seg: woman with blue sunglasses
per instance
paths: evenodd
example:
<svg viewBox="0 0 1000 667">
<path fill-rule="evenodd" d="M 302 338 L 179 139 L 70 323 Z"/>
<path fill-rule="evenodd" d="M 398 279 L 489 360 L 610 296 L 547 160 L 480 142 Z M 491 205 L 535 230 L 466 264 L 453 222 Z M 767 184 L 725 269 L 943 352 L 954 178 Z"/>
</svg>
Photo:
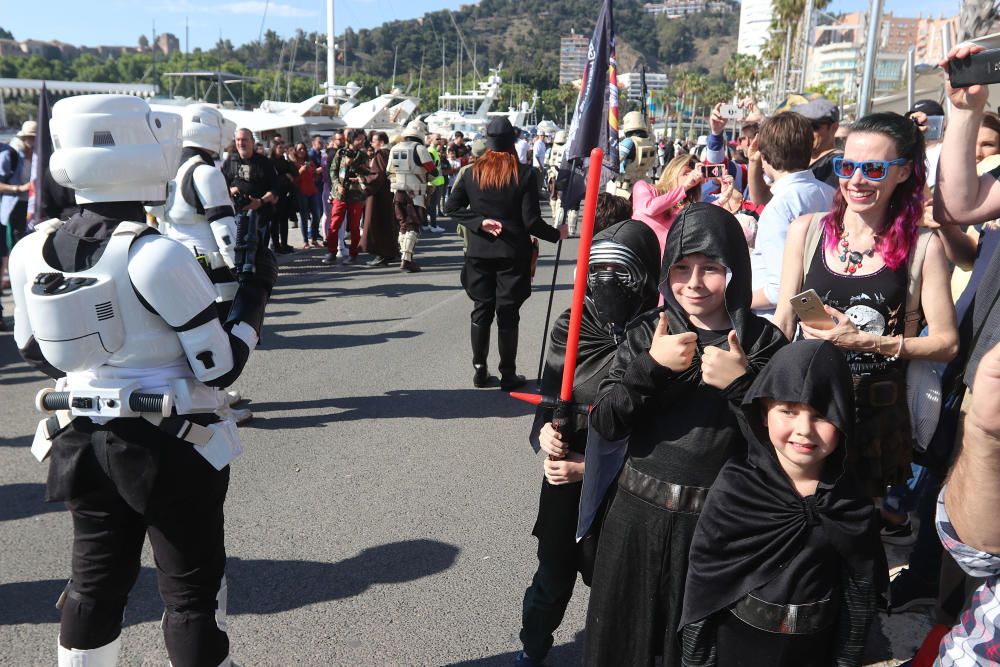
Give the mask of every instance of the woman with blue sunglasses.
<svg viewBox="0 0 1000 667">
<path fill-rule="evenodd" d="M 795 334 L 797 319 L 790 302 L 795 294 L 814 288 L 831 318 L 828 329 L 821 322 L 799 323 L 802 337 L 828 340 L 844 351 L 854 376 L 858 435 L 848 458 L 867 494 L 882 498 L 888 486 L 908 479 L 912 454 L 911 426 L 906 399 L 906 363 L 913 358 L 948 362 L 957 351 L 957 332 L 949 285 L 950 271 L 940 239 L 931 233 L 922 238 L 918 227 L 923 217 L 926 173 L 923 135 L 911 121 L 895 113 L 879 113 L 864 117 L 851 126 L 843 156 L 835 159 L 832 167 L 841 182 L 830 211 L 798 218 L 789 229 L 783 258 L 781 292 L 774 321 L 790 339 Z M 920 280 L 920 289 L 908 298 L 911 274 Z M 930 335 L 916 337 L 924 321 Z"/>
</svg>

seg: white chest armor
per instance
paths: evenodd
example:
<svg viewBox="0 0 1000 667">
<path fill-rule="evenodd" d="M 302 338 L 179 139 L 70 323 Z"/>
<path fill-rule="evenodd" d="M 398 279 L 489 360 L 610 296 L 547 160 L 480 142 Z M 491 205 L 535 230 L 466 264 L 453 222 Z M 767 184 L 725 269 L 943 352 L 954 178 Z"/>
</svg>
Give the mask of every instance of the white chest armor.
<svg viewBox="0 0 1000 667">
<path fill-rule="evenodd" d="M 422 197 L 426 192 L 426 171 L 422 164 L 418 162 L 418 152 L 423 145 L 413 141 L 403 141 L 390 149 L 390 154 L 388 170 L 391 177 L 391 192 L 404 191 L 416 197 Z"/>
<path fill-rule="evenodd" d="M 654 142 L 648 138 L 637 136 L 633 136 L 629 138 L 634 142 L 635 151 L 634 156 L 626 165 L 624 175 L 625 180 L 630 183 L 634 183 L 645 178 L 650 169 L 656 164 L 656 146 Z"/>
<path fill-rule="evenodd" d="M 24 286 L 25 307 L 32 326 L 32 333 L 45 359 L 55 367 L 68 373 L 94 370 L 101 366 L 141 369 L 164 366 L 184 359 L 184 353 L 176 333 L 158 316 L 147 310 L 136 294 L 128 273 L 130 247 L 146 226 L 140 223 L 123 222 L 118 225 L 97 264 L 89 269 L 73 273 L 55 271 L 43 258 L 43 247 L 49 236 L 63 223 L 50 220 L 20 242 L 29 245 L 18 254 L 25 259 L 24 272 L 28 279 Z"/>
</svg>

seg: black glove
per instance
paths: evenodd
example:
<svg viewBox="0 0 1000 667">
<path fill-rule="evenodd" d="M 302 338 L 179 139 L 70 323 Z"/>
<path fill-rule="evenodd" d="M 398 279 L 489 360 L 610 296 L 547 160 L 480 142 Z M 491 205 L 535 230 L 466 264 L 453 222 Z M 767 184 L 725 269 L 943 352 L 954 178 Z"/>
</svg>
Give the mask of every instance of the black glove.
<svg viewBox="0 0 1000 667">
<path fill-rule="evenodd" d="M 277 259 L 273 251 L 268 248 L 264 247 L 259 249 L 255 259 L 255 273 L 248 276 L 249 280 L 253 281 L 262 286 L 270 293 L 277 281 L 279 271 Z"/>
</svg>

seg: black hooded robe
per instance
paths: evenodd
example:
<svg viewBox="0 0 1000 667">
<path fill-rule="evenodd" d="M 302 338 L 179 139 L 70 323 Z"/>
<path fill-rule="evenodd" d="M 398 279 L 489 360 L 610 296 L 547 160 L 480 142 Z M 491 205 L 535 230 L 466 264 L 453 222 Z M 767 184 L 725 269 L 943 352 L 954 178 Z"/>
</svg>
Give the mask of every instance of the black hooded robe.
<svg viewBox="0 0 1000 667">
<path fill-rule="evenodd" d="M 709 488 L 727 460 L 746 451 L 735 410 L 754 378 L 786 340 L 776 326 L 752 313 L 749 252 L 740 225 L 731 214 L 711 204 L 696 203 L 684 209 L 668 233 L 660 277 L 665 283 L 669 268 L 684 256 L 700 252 L 726 266 L 729 273 L 725 297 L 730 319 L 748 356 L 748 373 L 722 391 L 701 383 L 700 352 L 707 344 L 727 348 L 727 331 L 703 331 L 692 326 L 666 286 L 662 287 L 670 330 L 674 333 L 693 331 L 700 337 L 692 367 L 677 375 L 656 363 L 648 353 L 660 310 L 647 314 L 622 343 L 591 413 L 591 429 L 610 442 L 628 439 L 626 464 L 654 479 L 690 487 Z M 658 654 L 668 666 L 680 664 L 679 624 L 688 560 L 687 554 L 698 518 L 696 513 L 676 512 L 654 505 L 619 487 L 601 529 L 587 620 L 585 665 L 651 665 Z M 597 487 L 591 493 L 602 497 L 606 491 Z"/>
<path fill-rule="evenodd" d="M 887 571 L 873 504 L 846 469 L 854 428 L 853 383 L 845 357 L 830 343 L 816 340 L 797 342 L 781 350 L 761 373 L 744 398 L 741 426 L 748 443 L 748 456 L 727 462 L 709 493 L 692 543 L 682 622 L 685 667 L 831 667 L 859 667 L 865 638 L 875 612 L 877 590 L 886 583 Z M 784 473 L 764 424 L 762 399 L 808 404 L 839 429 L 840 443 L 825 461 L 815 494 L 802 498 Z M 736 615 L 730 608 L 749 595 L 774 605 L 811 605 L 828 599 L 833 606 L 822 627 L 809 634 L 784 634 L 758 629 Z"/>
<path fill-rule="evenodd" d="M 582 573 L 584 582 L 589 585 L 591 578 L 595 544 L 594 534 L 578 544 L 575 537 L 582 482 L 553 486 L 543 478 L 537 517 L 532 533 L 538 538 L 539 567 L 524 597 L 521 637 L 526 653 L 540 660 L 551 647 L 552 633 L 559 625 L 569 602 L 578 572 Z M 600 383 L 607 375 L 620 342 L 601 321 L 593 301 L 588 294 L 583 312 L 572 401 L 581 405 L 590 405 L 595 401 Z M 647 277 L 641 293 L 641 313 L 655 307 L 658 300 L 659 246 L 655 234 L 642 222 L 629 220 L 614 225 L 595 236 L 594 241 L 611 240 L 630 248 L 641 261 Z M 570 311 L 566 310 L 553 325 L 541 387 L 543 395 L 558 395 L 564 366 Z M 567 437 L 570 451 L 584 454 L 587 440 L 587 416 L 581 414 L 572 419 Z M 538 407 L 529 440 L 537 452 L 539 433 L 544 424 L 552 421 L 554 409 Z"/>
</svg>

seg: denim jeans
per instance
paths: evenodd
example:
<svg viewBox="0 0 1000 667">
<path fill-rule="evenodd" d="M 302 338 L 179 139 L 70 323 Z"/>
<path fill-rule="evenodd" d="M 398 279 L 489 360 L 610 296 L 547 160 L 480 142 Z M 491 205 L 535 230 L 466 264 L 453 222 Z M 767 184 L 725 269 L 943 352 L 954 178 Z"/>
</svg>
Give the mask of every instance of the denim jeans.
<svg viewBox="0 0 1000 667">
<path fill-rule="evenodd" d="M 322 216 L 322 206 L 320 193 L 309 196 L 299 195 L 298 199 L 301 223 L 300 229 L 304 241 L 317 240 L 320 238 L 320 220 Z"/>
</svg>

